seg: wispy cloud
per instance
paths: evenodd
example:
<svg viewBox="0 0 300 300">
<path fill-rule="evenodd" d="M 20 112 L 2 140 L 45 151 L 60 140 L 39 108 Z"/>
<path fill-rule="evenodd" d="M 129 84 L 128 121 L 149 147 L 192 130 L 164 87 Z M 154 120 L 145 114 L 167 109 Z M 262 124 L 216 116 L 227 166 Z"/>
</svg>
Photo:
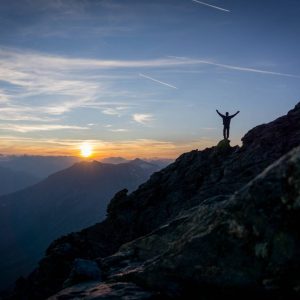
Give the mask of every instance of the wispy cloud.
<svg viewBox="0 0 300 300">
<path fill-rule="evenodd" d="M 0 103 L 5 103 L 9 102 L 10 98 L 9 94 L 4 90 L 2 89 L 0 89 Z"/>
<path fill-rule="evenodd" d="M 91 59 L 73 58 L 26 51 L 21 52 L 14 49 L 0 49 L 0 57 L 1 61 L 0 72 L 0 80 L 8 82 L 16 87 L 24 88 L 29 95 L 50 94 L 58 94 L 66 96 L 94 96 L 100 93 L 105 93 L 110 86 L 104 85 L 100 83 L 97 76 L 89 77 L 87 73 L 81 76 L 81 72 L 103 69 L 128 68 L 126 69 L 141 68 L 173 68 L 183 66 L 202 64 L 206 64 L 234 70 L 253 72 L 258 72 L 267 74 L 299 77 L 299 76 L 285 73 L 234 65 L 220 63 L 205 59 L 199 59 L 171 56 L 167 58 L 144 60 L 109 60 Z M 143 74 L 139 75 L 165 85 L 175 88 L 177 87 Z M 18 95 L 17 89 L 13 96 Z M 110 79 L 114 78 L 110 73 Z M 9 95 L 6 92 L 6 99 Z M 89 78 L 88 82 L 85 78 Z M 23 91 L 22 96 L 25 96 Z M 105 75 L 102 79 L 105 79 Z"/>
<path fill-rule="evenodd" d="M 61 71 L 70 71 L 86 69 L 104 69 L 127 68 L 149 68 L 175 66 L 181 64 L 177 61 L 179 60 L 162 58 L 145 60 L 105 60 L 97 59 L 75 58 L 51 55 L 29 51 L 23 51 L 21 52 L 15 49 L 0 49 L 0 57 L 5 59 L 5 64 L 2 68 L 6 65 L 12 63 L 17 63 L 20 70 L 19 75 L 20 78 L 24 75 L 21 70 L 25 70 L 29 67 L 35 66 L 37 71 L 40 70 L 56 70 L 56 72 Z"/>
<path fill-rule="evenodd" d="M 212 60 L 171 56 L 166 58 L 143 60 L 108 60 L 75 58 L 51 55 L 37 52 L 4 48 L 0 48 L 0 79 L 4 84 L 0 87 L 1 119 L 8 121 L 32 121 L 55 122 L 68 113 L 79 108 L 97 109 L 108 115 L 119 115 L 125 113 L 125 109 L 132 105 L 141 105 L 136 99 L 143 96 L 119 87 L 120 80 L 136 80 L 137 70 L 146 69 L 166 70 L 180 72 L 185 72 L 184 68 L 188 66 L 190 71 L 200 70 L 201 64 L 233 71 L 295 78 L 300 79 L 299 75 L 291 74 L 278 71 L 221 63 Z M 177 87 L 173 85 L 141 73 L 140 76 L 176 90 Z M 120 101 L 120 99 L 131 99 L 131 103 L 127 100 Z M 118 73 L 109 71 L 119 69 Z M 120 72 L 126 68 L 126 72 Z M 148 102 L 151 100 L 148 94 Z"/>
<path fill-rule="evenodd" d="M 128 132 L 129 130 L 128 129 L 120 128 L 118 129 L 110 129 L 111 132 Z"/>
<path fill-rule="evenodd" d="M 193 2 L 203 5 L 216 9 L 222 11 L 226 12 L 230 12 L 230 10 L 226 9 L 216 6 L 200 1 L 196 0 L 192 0 Z"/>
<path fill-rule="evenodd" d="M 139 123 L 144 125 L 154 120 L 153 115 L 149 114 L 137 114 L 139 113 L 132 115 L 133 120 Z"/>
<path fill-rule="evenodd" d="M 46 124 L 30 125 L 25 125 L 7 124 L 0 124 L 0 129 L 10 131 L 24 133 L 30 132 L 45 131 L 64 130 L 83 130 L 90 129 L 87 127 L 76 126 L 70 125 L 50 125 Z"/>
<path fill-rule="evenodd" d="M 114 115 L 121 116 L 121 112 L 128 109 L 126 108 L 128 107 L 118 106 L 114 108 L 111 108 L 109 107 L 102 110 L 102 113 L 108 115 Z"/>
<path fill-rule="evenodd" d="M 111 108 L 106 108 L 102 110 L 102 113 L 108 115 L 119 115 L 119 111 L 115 110 L 117 109 Z"/>
<path fill-rule="evenodd" d="M 8 103 L 5 107 L 0 107 L 1 120 L 8 121 L 33 121 L 50 122 L 57 121 L 58 119 L 54 117 L 50 117 L 45 114 L 47 109 L 46 107 L 45 109 L 37 107 L 32 107 L 21 105 L 17 105 Z"/>
<path fill-rule="evenodd" d="M 15 121 L 23 120 L 52 122 L 61 116 L 76 109 L 81 108 L 100 109 L 104 114 L 113 115 L 120 115 L 128 105 L 138 105 L 120 100 L 125 98 L 135 100 L 136 94 L 118 87 L 118 82 L 125 79 L 130 80 L 137 78 L 129 74 L 109 73 L 110 69 L 122 69 L 151 68 L 166 68 L 180 66 L 188 63 L 172 59 L 132 60 L 134 61 L 72 58 L 52 55 L 26 50 L 21 51 L 9 48 L 0 48 L 0 81 L 9 85 L 9 89 L 0 88 L 1 116 L 2 120 Z M 34 98 L 40 98 L 34 104 L 30 101 Z"/>
<path fill-rule="evenodd" d="M 176 89 L 178 88 L 174 86 L 165 82 L 155 79 L 149 76 L 145 75 L 141 73 L 140 72 L 139 76 L 149 79 L 153 81 L 161 84 L 172 88 Z"/>
</svg>

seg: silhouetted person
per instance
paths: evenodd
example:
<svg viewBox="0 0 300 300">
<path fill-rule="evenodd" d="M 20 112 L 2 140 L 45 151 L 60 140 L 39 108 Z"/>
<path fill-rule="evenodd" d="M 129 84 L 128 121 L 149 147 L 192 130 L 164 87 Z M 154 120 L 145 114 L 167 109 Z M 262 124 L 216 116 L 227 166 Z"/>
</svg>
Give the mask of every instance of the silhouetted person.
<svg viewBox="0 0 300 300">
<path fill-rule="evenodd" d="M 226 111 L 226 115 L 221 114 L 218 110 L 215 111 L 222 117 L 223 121 L 224 128 L 223 129 L 223 133 L 224 139 L 228 139 L 229 138 L 230 126 L 231 119 L 237 115 L 240 111 L 238 111 L 234 114 L 233 115 L 229 115 L 228 111 L 227 113 Z"/>
</svg>

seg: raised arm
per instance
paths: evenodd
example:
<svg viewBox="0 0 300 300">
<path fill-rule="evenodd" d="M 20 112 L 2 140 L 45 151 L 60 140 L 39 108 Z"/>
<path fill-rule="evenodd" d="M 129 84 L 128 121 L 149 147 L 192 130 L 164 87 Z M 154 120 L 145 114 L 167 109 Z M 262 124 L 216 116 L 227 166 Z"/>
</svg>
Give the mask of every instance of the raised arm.
<svg viewBox="0 0 300 300">
<path fill-rule="evenodd" d="M 240 111 L 237 111 L 235 114 L 231 115 L 231 118 L 235 117 Z"/>
<path fill-rule="evenodd" d="M 223 113 L 222 115 L 216 108 L 216 112 L 222 117 L 224 117 Z"/>
</svg>

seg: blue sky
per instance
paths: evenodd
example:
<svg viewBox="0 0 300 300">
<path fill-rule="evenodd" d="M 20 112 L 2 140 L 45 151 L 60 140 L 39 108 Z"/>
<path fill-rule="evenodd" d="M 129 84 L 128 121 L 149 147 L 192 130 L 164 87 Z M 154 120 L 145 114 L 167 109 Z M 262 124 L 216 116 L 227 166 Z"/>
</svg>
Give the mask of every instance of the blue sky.
<svg viewBox="0 0 300 300">
<path fill-rule="evenodd" d="M 71 0 L 17 0 L 11 1 L 1 0 L 0 13 L 0 152 L 6 154 L 77 154 L 81 143 L 86 141 L 93 145 L 96 157 L 121 155 L 128 157 L 175 157 L 185 151 L 215 145 L 222 137 L 222 123 L 215 110 L 234 112 L 240 110 L 240 114 L 233 120 L 231 132 L 232 144 L 238 144 L 245 133 L 256 125 L 270 121 L 288 111 L 299 101 L 300 71 L 300 2 L 296 0 L 266 0 L 262 1 L 218 0 L 197 1 L 187 0 Z"/>
</svg>

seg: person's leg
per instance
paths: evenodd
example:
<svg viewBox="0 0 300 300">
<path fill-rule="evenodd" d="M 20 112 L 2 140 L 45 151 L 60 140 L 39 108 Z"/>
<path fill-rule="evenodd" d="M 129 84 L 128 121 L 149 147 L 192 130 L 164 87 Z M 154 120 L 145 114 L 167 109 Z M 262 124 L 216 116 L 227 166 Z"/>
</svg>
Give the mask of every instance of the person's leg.
<svg viewBox="0 0 300 300">
<path fill-rule="evenodd" d="M 223 136 L 225 140 L 226 138 L 226 127 L 224 125 L 223 132 Z"/>
<path fill-rule="evenodd" d="M 228 126 L 225 126 L 224 129 L 224 139 L 228 139 L 229 135 L 229 130 Z"/>
</svg>

